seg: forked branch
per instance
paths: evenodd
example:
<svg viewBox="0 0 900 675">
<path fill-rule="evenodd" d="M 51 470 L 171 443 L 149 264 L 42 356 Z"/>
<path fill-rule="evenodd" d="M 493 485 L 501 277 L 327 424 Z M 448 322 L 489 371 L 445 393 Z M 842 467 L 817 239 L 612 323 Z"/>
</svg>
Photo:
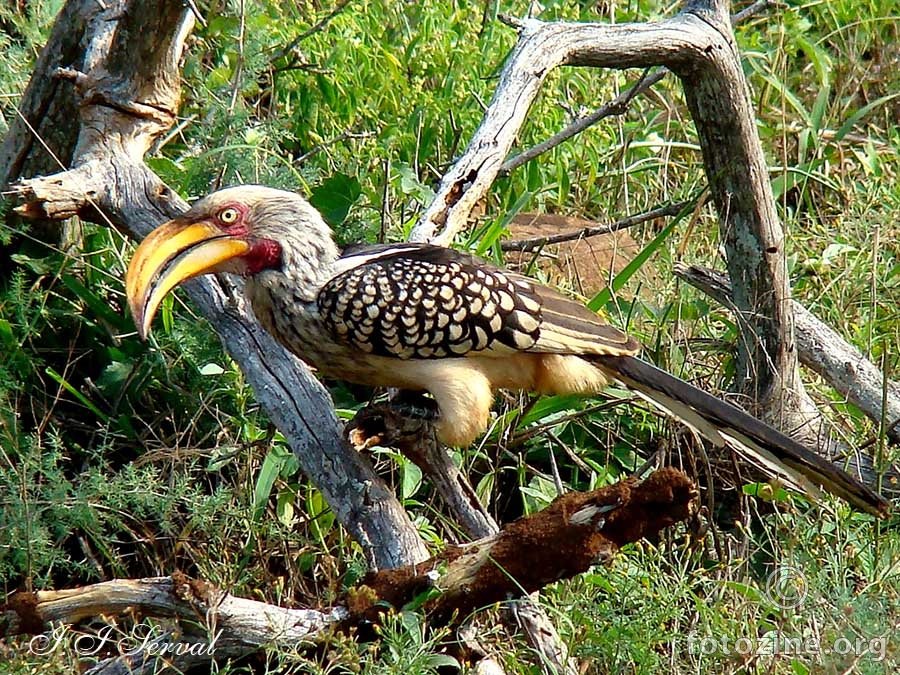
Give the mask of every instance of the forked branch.
<svg viewBox="0 0 900 675">
<path fill-rule="evenodd" d="M 519 40 L 500 76 L 498 87 L 481 124 L 463 155 L 444 177 L 434 199 L 413 230 L 412 239 L 448 244 L 469 224 L 474 207 L 483 200 L 505 162 L 548 73 L 562 65 L 623 69 L 664 66 L 680 78 L 701 145 L 710 193 L 716 207 L 730 275 L 734 285 L 734 302 L 741 334 L 737 347 L 735 389 L 742 395 L 744 406 L 809 446 L 830 449 L 831 441 L 826 425 L 800 381 L 783 231 L 776 209 L 747 84 L 731 28 L 727 2 L 712 0 L 687 2 L 683 11 L 669 20 L 640 24 L 544 23 L 530 18 L 517 22 Z"/>
</svg>

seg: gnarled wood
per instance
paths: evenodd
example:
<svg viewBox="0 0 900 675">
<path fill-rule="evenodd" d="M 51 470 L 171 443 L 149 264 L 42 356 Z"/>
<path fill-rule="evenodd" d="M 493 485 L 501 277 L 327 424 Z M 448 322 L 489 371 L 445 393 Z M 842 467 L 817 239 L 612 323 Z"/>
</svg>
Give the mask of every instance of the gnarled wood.
<svg viewBox="0 0 900 675">
<path fill-rule="evenodd" d="M 0 637 L 21 633 L 38 634 L 48 629 L 50 622 L 73 623 L 90 616 L 131 614 L 140 617 L 175 617 L 184 633 L 165 640 L 198 643 L 209 648 L 196 653 L 165 655 L 177 669 L 217 658 L 245 655 L 265 645 L 294 650 L 305 648 L 336 628 L 371 627 L 389 607 L 398 609 L 428 590 L 430 596 L 423 606 L 433 625 L 457 625 L 478 609 L 510 598 L 519 598 L 552 582 L 580 574 L 599 562 L 608 562 L 622 545 L 655 535 L 662 529 L 694 515 L 697 491 L 686 475 L 669 467 L 653 473 L 644 482 L 633 478 L 591 492 L 563 494 L 544 510 L 512 522 L 493 535 L 468 544 L 450 547 L 423 563 L 371 573 L 335 607 L 319 609 L 287 609 L 234 596 L 210 584 L 178 574 L 162 578 L 111 581 L 76 589 L 16 593 L 0 609 Z M 128 656 L 114 657 L 100 664 L 95 672 L 151 673 L 160 663 L 144 654 L 139 662 Z"/>
<path fill-rule="evenodd" d="M 57 20 L 63 25 L 52 33 L 58 41 L 82 26 L 65 24 L 74 17 L 85 22 L 81 46 L 83 71 L 64 71 L 63 78 L 73 83 L 80 102 L 80 131 L 72 156 L 72 170 L 37 179 L 5 169 L 10 178 L 22 178 L 15 188 L 25 203 L 17 210 L 30 218 L 59 219 L 74 215 L 119 228 L 140 239 L 162 222 L 185 210 L 188 206 L 143 163 L 143 154 L 172 123 L 179 104 L 179 60 L 194 17 L 181 1 L 123 0 L 107 3 L 101 12 L 89 12 L 84 8 L 99 6 L 87 0 L 71 0 Z M 226 350 L 242 369 L 261 406 L 286 437 L 307 476 L 316 484 L 332 507 L 339 522 L 361 543 L 377 567 L 391 567 L 427 559 L 427 550 L 395 496 L 367 463 L 344 442 L 329 396 L 307 368 L 262 330 L 240 298 L 240 281 L 231 293 L 216 279 L 193 280 L 187 287 L 188 295 L 221 336 Z M 9 157 L 20 157 L 31 137 L 11 135 L 4 145 Z M 32 81 L 53 79 L 54 73 L 35 70 Z M 60 48 L 60 42 L 49 42 L 44 51 L 49 54 Z M 57 94 L 69 96 L 68 85 L 62 84 Z M 55 64 L 51 58 L 41 58 L 41 64 Z"/>
</svg>

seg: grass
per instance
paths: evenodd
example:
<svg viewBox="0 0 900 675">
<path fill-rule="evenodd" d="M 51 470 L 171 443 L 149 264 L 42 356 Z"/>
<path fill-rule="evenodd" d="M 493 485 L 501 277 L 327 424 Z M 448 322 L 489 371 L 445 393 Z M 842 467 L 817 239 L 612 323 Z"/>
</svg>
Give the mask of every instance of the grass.
<svg viewBox="0 0 900 675">
<path fill-rule="evenodd" d="M 182 569 L 240 594 L 283 603 L 328 604 L 366 568 L 361 551 L 336 524 L 320 494 L 300 476 L 283 440 L 259 411 L 240 373 L 221 353 L 216 336 L 178 299 L 166 302 L 151 345 L 140 344 L 124 311 L 122 280 L 131 249 L 115 232 L 84 224 L 80 246 L 63 251 L 34 240 L 9 219 L 0 238 L 14 255 L 12 269 L 0 271 L 0 575 L 4 589 L 65 587 L 118 576 L 156 575 Z M 189 198 L 236 182 L 260 182 L 304 191 L 326 213 L 342 241 L 404 238 L 440 176 L 474 131 L 515 35 L 492 18 L 495 9 L 522 16 L 528 3 L 352 2 L 288 51 L 282 48 L 327 16 L 327 9 L 262 1 L 247 3 L 245 39 L 234 7 L 216 13 L 197 33 L 185 62 L 183 124 L 149 161 L 168 182 Z M 797 498 L 775 512 L 761 500 L 746 498 L 752 517 L 735 525 L 726 512 L 703 537 L 677 527 L 658 541 L 630 546 L 609 566 L 547 589 L 542 600 L 586 672 L 892 673 L 899 666 L 898 534 L 829 502 L 825 511 L 810 510 Z M 789 246 L 795 296 L 897 379 L 900 339 L 900 158 L 898 55 L 900 19 L 886 0 L 837 0 L 788 5 L 740 25 L 738 33 Z M 497 182 L 470 245 L 488 253 L 514 210 L 554 212 L 607 220 L 698 195 L 705 183 L 695 137 L 675 80 L 667 80 L 620 118 L 607 120 Z M 656 446 L 687 462 L 691 449 L 673 426 L 640 408 L 563 398 L 504 398 L 498 403 L 498 426 L 484 442 L 458 455 L 486 505 L 503 520 L 540 508 L 555 496 L 550 453 L 567 487 L 586 490 L 635 469 Z M 661 282 L 639 294 L 635 276 L 595 303 L 647 344 L 649 357 L 715 391 L 726 388 L 735 329 L 729 314 L 673 281 L 667 270 L 676 259 L 720 266 L 715 215 L 706 206 L 693 222 L 653 223 L 634 230 Z M 447 635 L 427 632 L 415 612 L 392 618 L 377 645 L 338 640 L 320 654 L 269 654 L 254 672 L 433 672 L 446 662 Z M 566 69 L 552 74 L 518 141 L 524 149 L 617 95 L 638 74 Z M 0 134 L 4 131 L 58 3 L 32 3 L 26 16 L 0 8 Z M 434 546 L 454 527 L 415 468 L 387 451 L 373 457 Z M 673 8 L 652 2 L 572 3 L 544 1 L 542 19 L 629 21 L 669 16 Z M 485 611 L 480 635 L 512 674 L 538 672 L 535 656 Z M 809 377 L 813 394 L 855 445 L 878 434 L 878 428 L 821 382 Z M 39 660 L 20 639 L 0 643 L 0 673 L 70 672 L 77 655 Z M 773 570 L 800 569 L 792 587 L 807 590 L 804 603 L 786 609 L 766 583 Z M 757 653 L 774 638 L 814 640 L 820 649 L 774 656 Z M 368 394 L 336 384 L 332 391 L 341 414 L 352 415 Z M 862 656 L 837 653 L 842 640 L 872 649 Z M 250 664 L 225 664 L 222 672 L 246 672 Z"/>
</svg>

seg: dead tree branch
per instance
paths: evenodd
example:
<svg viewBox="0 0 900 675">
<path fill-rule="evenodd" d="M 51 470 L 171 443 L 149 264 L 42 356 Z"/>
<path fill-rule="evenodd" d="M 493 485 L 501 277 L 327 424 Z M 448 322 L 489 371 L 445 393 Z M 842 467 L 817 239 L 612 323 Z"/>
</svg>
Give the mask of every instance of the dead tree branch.
<svg viewBox="0 0 900 675">
<path fill-rule="evenodd" d="M 791 307 L 795 321 L 796 340 L 800 362 L 820 376 L 878 425 L 887 420 L 885 434 L 895 443 L 900 442 L 900 384 L 887 380 L 882 372 L 856 348 L 847 342 L 797 301 L 792 301 Z M 674 274 L 729 308 L 733 306 L 731 281 L 726 274 L 699 266 L 677 263 L 673 268 Z"/>
<path fill-rule="evenodd" d="M 82 35 L 80 56 L 69 63 L 81 64 L 63 74 L 66 84 L 54 78 L 54 72 L 36 69 L 23 100 L 22 117 L 30 123 L 12 130 L 4 143 L 4 158 L 10 158 L 2 173 L 9 181 L 21 179 L 12 189 L 24 203 L 16 210 L 25 217 L 54 220 L 77 215 L 84 219 L 117 227 L 139 240 L 159 224 L 185 210 L 188 206 L 143 163 L 144 153 L 172 126 L 180 99 L 179 61 L 193 23 L 193 14 L 181 1 L 121 0 L 100 5 L 90 0 L 69 0 L 43 53 L 54 54 L 68 45 L 70 30 Z M 264 410 L 288 440 L 306 475 L 317 485 L 333 509 L 338 520 L 361 543 L 377 567 L 397 566 L 423 560 L 428 554 L 415 529 L 392 492 L 365 461 L 345 443 L 328 394 L 307 369 L 260 327 L 242 300 L 230 296 L 218 281 L 207 276 L 186 285 L 188 295 L 221 336 L 226 350 L 240 366 Z M 70 108 L 79 110 L 80 128 L 72 147 L 61 144 L 55 152 L 71 157 L 71 170 L 40 178 L 31 178 L 23 158 L 36 143 L 30 129 L 38 127 L 42 112 L 60 106 L 62 98 L 71 99 Z M 43 55 L 38 63 L 50 68 L 58 62 Z M 47 80 L 58 84 L 47 90 Z"/>
<path fill-rule="evenodd" d="M 571 232 L 565 232 L 555 235 L 523 239 L 501 241 L 500 246 L 503 251 L 529 252 L 551 245 L 607 234 L 638 225 L 659 218 L 676 216 L 689 206 L 692 202 L 685 201 L 672 204 L 669 204 L 623 218 L 611 223 L 587 227 Z"/>
<path fill-rule="evenodd" d="M 617 96 L 613 100 L 594 111 L 577 119 L 568 126 L 544 141 L 507 160 L 501 168 L 501 174 L 507 174 L 573 137 L 600 121 L 609 117 L 624 115 L 632 101 L 638 96 L 644 94 L 670 74 L 668 69 L 661 67 L 651 72 L 644 73 L 635 84 Z M 736 25 L 756 15 L 772 4 L 772 0 L 759 0 L 732 16 L 732 24 Z"/>
<path fill-rule="evenodd" d="M 336 628 L 348 629 L 380 623 L 386 610 L 399 609 L 428 591 L 424 609 L 433 626 L 458 625 L 482 607 L 531 593 L 553 582 L 580 574 L 599 562 L 609 562 L 622 545 L 658 534 L 662 529 L 689 518 L 695 511 L 697 490 L 683 473 L 667 467 L 640 481 L 634 478 L 590 492 L 564 494 L 542 511 L 507 524 L 500 532 L 469 544 L 450 546 L 438 555 L 420 564 L 372 572 L 335 607 L 318 610 L 292 610 L 236 597 L 208 583 L 177 574 L 162 578 L 112 581 L 64 591 L 19 592 L 0 608 L 0 635 L 39 634 L 49 629 L 50 622 L 72 623 L 97 615 L 176 618 L 180 641 L 200 642 L 202 648 L 185 655 L 166 654 L 168 665 L 183 669 L 215 657 L 246 655 L 266 645 L 295 650 L 306 648 Z M 134 653 L 104 661 L 93 672 L 151 673 L 160 665 L 154 658 L 136 662 Z"/>
</svg>

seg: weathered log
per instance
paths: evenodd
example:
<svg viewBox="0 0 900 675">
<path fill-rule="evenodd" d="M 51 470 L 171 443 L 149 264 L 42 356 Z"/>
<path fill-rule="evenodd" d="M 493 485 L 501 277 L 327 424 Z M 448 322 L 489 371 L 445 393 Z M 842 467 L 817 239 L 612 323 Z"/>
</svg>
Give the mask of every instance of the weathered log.
<svg viewBox="0 0 900 675">
<path fill-rule="evenodd" d="M 694 515 L 697 492 L 690 480 L 681 472 L 667 467 L 654 473 L 643 481 L 633 478 L 594 491 L 563 494 L 542 511 L 507 524 L 498 533 L 469 544 L 452 546 L 430 559 L 416 565 L 370 573 L 334 607 L 322 609 L 289 609 L 233 596 L 211 584 L 176 573 L 169 577 L 134 580 L 115 580 L 75 589 L 15 593 L 0 609 L 0 635 L 39 634 L 49 630 L 51 622 L 73 623 L 92 616 L 170 617 L 178 620 L 164 640 L 191 643 L 200 647 L 184 654 L 164 653 L 169 663 L 179 669 L 215 658 L 246 655 L 264 646 L 300 650 L 329 634 L 330 630 L 365 628 L 381 621 L 383 613 L 401 608 L 428 592 L 423 607 L 433 626 L 458 625 L 478 609 L 538 590 L 549 583 L 581 574 L 597 563 L 609 562 L 621 546 L 659 533 L 663 529 Z M 159 665 L 154 654 L 146 652 L 118 655 L 99 665 L 97 672 L 147 673 Z"/>
<path fill-rule="evenodd" d="M 81 124 L 75 147 L 70 149 L 73 169 L 37 179 L 15 172 L 28 165 L 20 158 L 34 144 L 28 129 L 14 128 L 4 143 L 4 156 L 17 159 L 2 172 L 11 180 L 21 179 L 13 188 L 24 202 L 17 211 L 28 218 L 59 219 L 77 215 L 84 219 L 116 227 L 139 239 L 165 220 L 185 210 L 188 206 L 143 163 L 144 154 L 174 121 L 180 98 L 179 62 L 194 16 L 180 0 L 121 0 L 100 5 L 89 0 L 70 0 L 59 16 L 44 55 L 70 48 L 68 35 L 73 31 L 82 36 L 82 57 L 72 60 L 84 69 L 55 72 L 35 70 L 24 102 L 40 101 L 41 109 L 54 106 L 55 97 L 67 96 L 77 101 Z M 303 470 L 325 496 L 340 523 L 362 544 L 374 565 L 385 568 L 427 559 L 427 550 L 395 496 L 365 460 L 344 443 L 329 395 L 304 365 L 261 329 L 242 299 L 239 279 L 231 289 L 209 277 L 190 282 L 186 287 L 189 297 L 220 335 L 227 353 L 239 364 L 263 409 L 288 440 Z M 40 84 L 51 79 L 60 85 L 48 90 Z M 38 64 L 55 65 L 55 59 L 42 57 Z M 22 110 L 27 119 L 40 111 Z"/>
<path fill-rule="evenodd" d="M 572 492 L 559 496 L 544 510 L 505 525 L 498 534 L 466 545 L 448 547 L 441 555 L 411 568 L 378 571 L 367 576 L 362 583 L 373 590 L 376 598 L 397 608 L 428 589 L 439 592 L 423 606 L 437 624 L 462 621 L 477 608 L 538 590 L 548 584 L 584 572 L 597 562 L 610 560 L 622 545 L 655 535 L 664 528 L 687 519 L 692 515 L 697 492 L 691 481 L 677 469 L 665 468 L 657 471 L 643 481 L 633 478 L 588 493 Z M 374 602 L 367 608 L 350 608 L 354 616 L 369 616 L 379 608 Z"/>
</svg>

